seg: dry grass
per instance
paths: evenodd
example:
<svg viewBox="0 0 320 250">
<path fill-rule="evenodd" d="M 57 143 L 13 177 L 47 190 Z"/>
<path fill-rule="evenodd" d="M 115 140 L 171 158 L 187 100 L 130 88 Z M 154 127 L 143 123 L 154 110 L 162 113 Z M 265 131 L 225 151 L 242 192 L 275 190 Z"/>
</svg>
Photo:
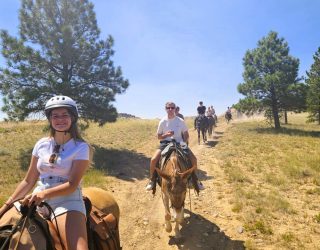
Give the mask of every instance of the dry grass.
<svg viewBox="0 0 320 250">
<path fill-rule="evenodd" d="M 216 146 L 216 151 L 223 169 L 233 187 L 234 193 L 234 200 L 232 211 L 241 217 L 247 232 L 267 239 L 273 247 L 271 249 L 310 249 L 315 246 L 314 242 L 320 240 L 319 233 L 319 214 L 320 206 L 319 202 L 320 188 L 320 127 L 314 124 L 305 124 L 305 114 L 288 116 L 290 124 L 286 125 L 282 124 L 282 129 L 277 132 L 262 121 L 251 121 L 232 124 L 220 143 Z M 249 249 L 255 249 L 254 242 L 249 240 L 246 244 Z"/>
</svg>

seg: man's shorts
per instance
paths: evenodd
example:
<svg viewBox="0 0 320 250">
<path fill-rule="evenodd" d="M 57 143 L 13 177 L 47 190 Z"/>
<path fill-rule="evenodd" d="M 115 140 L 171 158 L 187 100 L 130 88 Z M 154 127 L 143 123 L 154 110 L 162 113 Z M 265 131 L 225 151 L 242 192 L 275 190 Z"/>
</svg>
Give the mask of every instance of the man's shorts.
<svg viewBox="0 0 320 250">
<path fill-rule="evenodd" d="M 165 140 L 161 140 L 160 142 L 159 149 L 162 151 L 167 147 L 170 142 L 170 141 Z M 188 146 L 185 144 L 180 146 L 182 147 L 181 148 L 183 152 L 187 155 L 189 155 L 190 150 Z M 180 145 L 180 143 L 176 143 L 179 145 Z"/>
</svg>

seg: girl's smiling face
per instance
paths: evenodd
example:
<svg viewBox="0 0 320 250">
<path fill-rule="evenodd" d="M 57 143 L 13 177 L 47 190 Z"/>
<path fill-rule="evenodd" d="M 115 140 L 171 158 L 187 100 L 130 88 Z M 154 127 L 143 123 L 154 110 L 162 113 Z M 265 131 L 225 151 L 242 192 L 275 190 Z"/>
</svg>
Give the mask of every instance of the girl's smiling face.
<svg viewBox="0 0 320 250">
<path fill-rule="evenodd" d="M 70 114 L 66 108 L 59 108 L 52 110 L 50 117 L 51 125 L 55 130 L 60 131 L 66 131 L 70 128 L 72 123 L 72 119 Z"/>
</svg>

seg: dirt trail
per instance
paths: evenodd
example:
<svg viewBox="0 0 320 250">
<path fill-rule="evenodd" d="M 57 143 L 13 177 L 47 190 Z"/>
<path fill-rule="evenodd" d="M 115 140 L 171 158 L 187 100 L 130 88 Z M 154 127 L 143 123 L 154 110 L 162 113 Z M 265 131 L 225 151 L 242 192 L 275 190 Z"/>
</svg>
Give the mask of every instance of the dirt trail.
<svg viewBox="0 0 320 250">
<path fill-rule="evenodd" d="M 124 250 L 138 250 L 151 249 L 155 250 L 178 249 L 218 249 L 216 250 L 232 249 L 236 250 L 243 249 L 243 241 L 244 236 L 241 231 L 241 223 L 231 216 L 231 210 L 228 200 L 231 199 L 231 192 L 225 179 L 223 171 L 217 165 L 217 161 L 215 157 L 215 148 L 226 129 L 227 125 L 225 122 L 220 122 L 215 130 L 213 136 L 206 145 L 202 144 L 198 145 L 195 131 L 190 130 L 191 141 L 190 142 L 191 148 L 197 157 L 199 169 L 198 175 L 206 187 L 197 197 L 192 189 L 187 195 L 185 209 L 185 222 L 181 229 L 183 237 L 182 241 L 178 242 L 172 237 L 173 233 L 167 234 L 164 228 L 164 210 L 161 198 L 160 188 L 158 188 L 155 197 L 144 189 L 148 179 L 138 180 L 140 179 L 128 180 L 125 178 L 107 177 L 109 181 L 108 189 L 113 191 L 121 209 L 120 229 L 121 243 Z M 129 176 L 133 168 L 137 171 L 145 172 L 148 166 L 138 166 L 127 166 L 117 170 L 122 177 Z M 191 201 L 191 212 L 190 209 L 190 199 Z"/>
</svg>

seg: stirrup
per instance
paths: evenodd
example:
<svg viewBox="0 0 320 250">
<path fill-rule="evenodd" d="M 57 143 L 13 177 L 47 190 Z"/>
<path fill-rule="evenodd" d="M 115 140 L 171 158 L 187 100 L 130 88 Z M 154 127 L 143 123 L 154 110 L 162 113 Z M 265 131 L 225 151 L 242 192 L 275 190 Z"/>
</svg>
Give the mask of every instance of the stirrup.
<svg viewBox="0 0 320 250">
<path fill-rule="evenodd" d="M 145 188 L 148 192 L 149 191 L 153 190 L 154 186 L 155 188 L 156 183 L 155 182 L 151 180 L 147 185 Z"/>
</svg>

